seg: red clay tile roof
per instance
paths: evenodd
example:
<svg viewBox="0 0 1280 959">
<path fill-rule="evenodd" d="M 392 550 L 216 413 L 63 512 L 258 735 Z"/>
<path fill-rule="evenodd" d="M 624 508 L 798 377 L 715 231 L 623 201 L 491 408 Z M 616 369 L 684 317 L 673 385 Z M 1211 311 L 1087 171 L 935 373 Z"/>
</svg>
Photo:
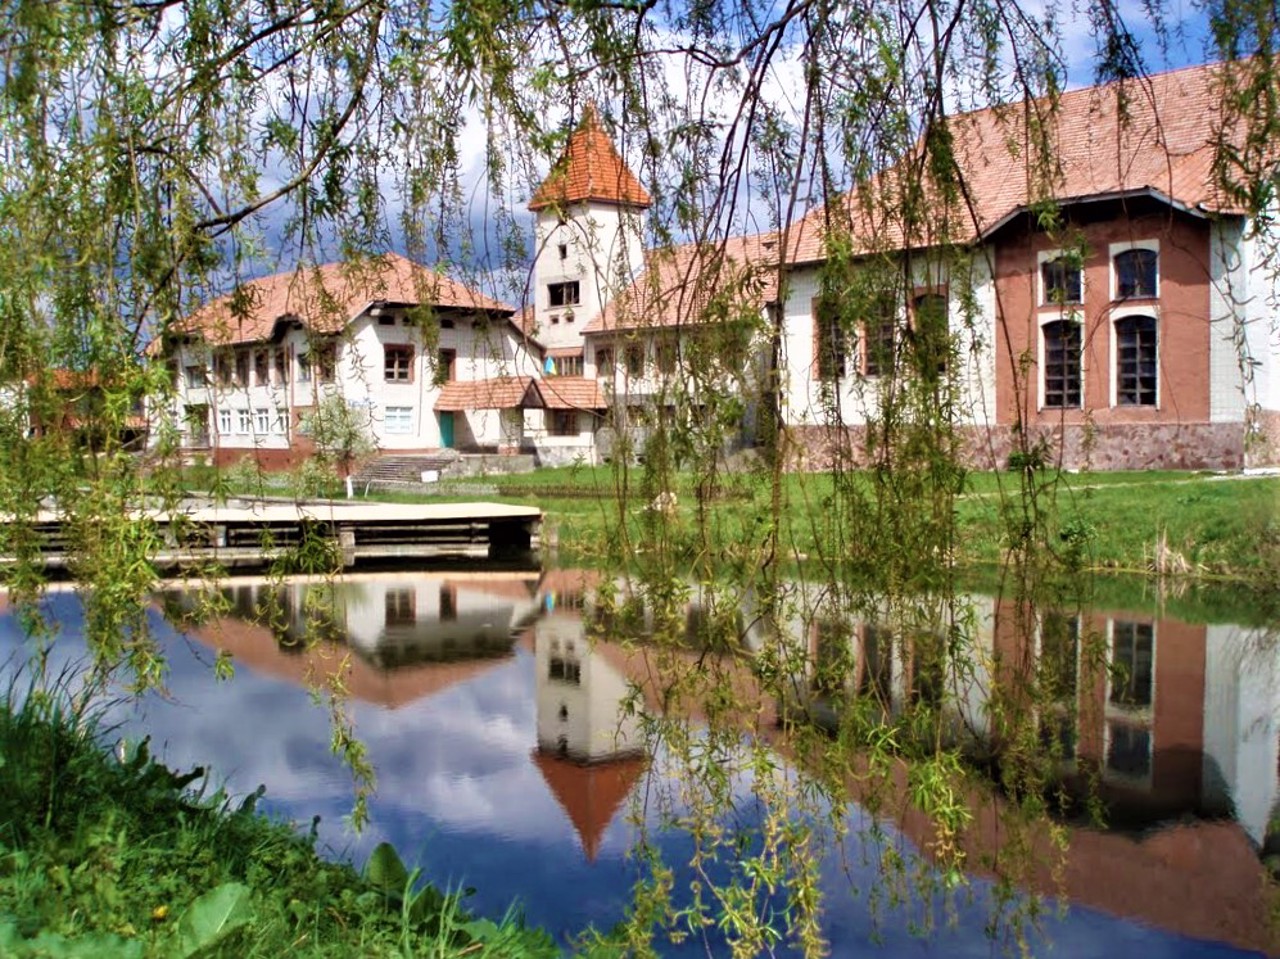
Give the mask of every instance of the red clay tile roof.
<svg viewBox="0 0 1280 959">
<path fill-rule="evenodd" d="M 768 263 L 777 261 L 772 233 L 741 237 L 733 237 L 720 244 L 690 244 L 651 252 L 646 259 L 646 269 L 634 283 L 615 298 L 583 327 L 583 333 L 591 333 L 677 326 L 704 322 L 723 316 L 723 310 L 708 310 L 714 294 L 733 290 L 733 305 L 757 311 L 766 303 L 776 299 L 777 273 Z"/>
<path fill-rule="evenodd" d="M 902 226 L 877 200 L 892 200 L 913 157 L 879 175 L 857 191 L 806 215 L 787 238 L 792 262 L 812 262 L 824 259 L 826 222 L 853 235 L 855 251 L 893 250 L 946 240 L 970 244 L 1034 202 L 1050 198 L 1064 203 L 1102 196 L 1152 193 L 1184 207 L 1221 213 L 1241 213 L 1219 189 L 1212 174 L 1216 138 L 1223 132 L 1222 77 L 1228 64 L 1211 64 L 1061 94 L 1055 109 L 1043 99 L 956 115 L 948 120 L 967 201 L 948 210 L 939 202 L 937 219 L 915 231 L 907 243 Z M 1036 170 L 1034 141 L 1028 130 L 1042 124 L 1050 139 L 1053 168 L 1044 174 Z M 1238 139 L 1240 131 L 1230 128 L 1226 139 Z M 945 224 L 948 236 L 932 232 Z"/>
<path fill-rule="evenodd" d="M 450 381 L 443 384 L 440 395 L 434 405 L 435 411 L 462 411 L 476 409 L 506 409 L 524 406 L 533 381 L 532 377 L 507 376 L 475 381 Z"/>
<path fill-rule="evenodd" d="M 280 319 L 298 319 L 317 333 L 337 333 L 372 305 L 380 302 L 482 311 L 511 315 L 513 308 L 392 252 L 356 263 L 333 263 L 313 268 L 303 268 L 243 283 L 235 293 L 211 301 L 174 326 L 177 332 L 198 333 L 208 341 L 222 345 L 270 340 Z"/>
<path fill-rule="evenodd" d="M 568 410 L 602 410 L 608 407 L 598 382 L 584 377 L 550 376 L 536 381 L 535 388 L 540 398 L 542 406 L 549 409 Z"/>
<path fill-rule="evenodd" d="M 336 679 L 351 696 L 358 700 L 394 709 L 440 692 L 454 685 L 466 682 L 511 659 L 511 653 L 495 658 L 414 664 L 389 670 L 377 668 L 347 647 L 324 641 L 317 642 L 300 652 L 282 650 L 270 628 L 228 616 L 215 618 L 188 634 L 212 648 L 225 651 L 256 672 L 310 688 L 321 686 Z"/>
<path fill-rule="evenodd" d="M 579 837 L 588 861 L 595 861 L 605 831 L 647 768 L 647 761 L 640 757 L 621 758 L 603 762 L 580 763 L 535 749 L 531 756 L 551 791 L 570 819 Z"/>
<path fill-rule="evenodd" d="M 568 144 L 546 179 L 535 192 L 528 208 L 534 212 L 556 204 L 565 205 L 586 201 L 593 201 L 640 208 L 647 208 L 652 202 L 650 196 L 623 161 L 611 139 L 600 127 L 594 106 L 588 104 L 577 129 L 571 134 Z"/>
</svg>

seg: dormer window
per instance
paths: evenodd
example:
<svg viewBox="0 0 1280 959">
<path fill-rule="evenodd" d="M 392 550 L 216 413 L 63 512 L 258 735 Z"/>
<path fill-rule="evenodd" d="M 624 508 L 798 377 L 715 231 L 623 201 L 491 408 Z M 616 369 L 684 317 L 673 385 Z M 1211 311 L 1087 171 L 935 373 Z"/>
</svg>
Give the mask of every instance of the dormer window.
<svg viewBox="0 0 1280 959">
<path fill-rule="evenodd" d="M 578 281 L 567 281 L 548 284 L 549 306 L 554 307 L 577 306 L 580 302 L 580 285 Z"/>
</svg>

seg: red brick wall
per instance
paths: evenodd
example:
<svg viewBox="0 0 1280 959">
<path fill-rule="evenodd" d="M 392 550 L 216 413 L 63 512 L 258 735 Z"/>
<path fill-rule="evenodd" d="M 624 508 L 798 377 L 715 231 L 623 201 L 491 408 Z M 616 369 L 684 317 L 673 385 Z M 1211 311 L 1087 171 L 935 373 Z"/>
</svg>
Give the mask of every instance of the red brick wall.
<svg viewBox="0 0 1280 959">
<path fill-rule="evenodd" d="M 1089 423 L 1096 427 L 1144 424 L 1207 424 L 1209 417 L 1209 229 L 1206 222 L 1141 199 L 1128 204 L 1102 203 L 1079 206 L 1063 231 L 1054 238 L 1020 224 L 1009 225 L 996 239 L 997 351 L 997 422 L 1010 425 L 1019 419 L 1030 426 L 1056 427 Z M 1111 323 L 1116 303 L 1112 301 L 1110 244 L 1151 239 L 1159 241 L 1159 299 L 1124 301 L 1124 307 L 1150 305 L 1158 318 L 1159 408 L 1111 406 Z M 1077 309 L 1084 326 L 1083 410 L 1038 410 L 1039 344 L 1038 253 L 1074 245 L 1082 238 L 1084 245 L 1084 303 Z"/>
</svg>

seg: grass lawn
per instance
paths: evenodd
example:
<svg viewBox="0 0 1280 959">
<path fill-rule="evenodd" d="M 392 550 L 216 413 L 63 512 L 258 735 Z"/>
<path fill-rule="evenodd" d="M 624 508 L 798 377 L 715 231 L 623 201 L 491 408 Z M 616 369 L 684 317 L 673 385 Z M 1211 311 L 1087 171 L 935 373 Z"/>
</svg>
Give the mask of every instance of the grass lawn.
<svg viewBox="0 0 1280 959">
<path fill-rule="evenodd" d="M 1044 515 L 1050 542 L 1075 550 L 1085 568 L 1150 572 L 1257 580 L 1277 577 L 1280 566 L 1280 477 L 1163 471 L 1074 473 L 1046 471 L 1033 475 L 1037 502 Z M 624 520 L 634 536 L 653 502 L 652 491 L 645 489 L 641 466 L 618 472 L 612 466 L 551 468 L 442 483 L 430 496 L 430 501 L 489 499 L 542 507 L 562 553 L 586 559 L 608 556 Z M 956 507 L 958 558 L 964 565 L 995 565 L 1005 554 L 1010 526 L 1020 521 L 1024 491 L 1017 473 L 987 471 L 967 473 Z M 760 537 L 757 529 L 770 510 L 770 477 L 747 472 L 720 475 L 708 503 L 708 519 L 719 545 Z M 783 476 L 783 539 L 792 555 L 816 550 L 817 530 L 830 527 L 838 503 L 833 504 L 834 477 L 824 472 Z M 697 477 L 686 473 L 675 477 L 676 513 L 686 534 L 696 525 Z M 233 492 L 288 494 L 287 480 L 268 476 L 246 488 L 239 482 Z M 843 476 L 848 489 L 872 497 L 874 483 L 868 473 Z M 373 499 L 421 502 L 421 493 L 372 493 Z"/>
</svg>

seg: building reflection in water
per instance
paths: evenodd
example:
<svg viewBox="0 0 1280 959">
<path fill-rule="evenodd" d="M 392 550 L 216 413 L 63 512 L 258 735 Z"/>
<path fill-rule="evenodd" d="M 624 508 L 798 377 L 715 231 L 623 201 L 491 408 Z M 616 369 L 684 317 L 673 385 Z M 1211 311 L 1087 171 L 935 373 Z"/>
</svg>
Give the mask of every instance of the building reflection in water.
<svg viewBox="0 0 1280 959">
<path fill-rule="evenodd" d="M 600 578 L 587 573 L 559 571 L 548 573 L 538 587 L 543 613 L 533 629 L 535 665 L 537 745 L 531 755 L 548 786 L 573 824 L 587 859 L 595 860 L 605 832 L 645 771 L 647 765 L 639 711 L 623 708 L 631 692 L 623 651 L 609 642 L 594 642 L 588 638 L 584 613 L 589 592 L 597 586 Z"/>
<path fill-rule="evenodd" d="M 897 628 L 880 617 L 827 615 L 818 602 L 789 622 L 765 623 L 752 608 L 709 610 L 695 590 L 684 618 L 685 640 L 693 651 L 719 641 L 713 623 L 727 624 L 749 654 L 782 635 L 802 653 L 791 662 L 790 701 L 773 705 L 783 713 L 834 726 L 849 703 L 869 700 L 888 719 L 912 703 L 928 703 L 945 716 L 950 735 L 996 750 L 990 713 L 993 696 L 1034 682 L 1039 739 L 1071 788 L 1096 791 L 1116 832 L 1072 824 L 1066 892 L 1074 899 L 1195 935 L 1245 941 L 1236 904 L 1260 895 L 1260 866 L 1243 841 L 1187 831 L 1206 817 L 1233 816 L 1255 846 L 1263 842 L 1277 799 L 1280 652 L 1265 631 L 1227 624 L 1190 623 L 1138 609 L 1087 613 L 1050 609 L 1034 616 L 990 597 L 971 597 L 974 657 L 959 669 L 935 634 Z M 600 575 L 552 571 L 533 575 L 346 577 L 340 583 L 234 584 L 226 593 L 229 610 L 187 632 L 253 670 L 312 687 L 337 681 L 355 698 L 393 709 L 472 679 L 520 656 L 532 662 L 535 711 L 529 758 L 574 829 L 586 860 L 598 858 L 608 830 L 649 768 L 639 711 L 659 708 L 643 646 L 606 641 L 588 634 L 591 600 Z M 753 681 L 749 657 L 738 656 L 738 673 Z M 760 706 L 761 728 L 771 726 L 774 710 Z M 789 747 L 780 734 L 772 743 L 786 755 Z M 166 605 L 180 609 L 183 597 L 171 594 Z"/>
</svg>

